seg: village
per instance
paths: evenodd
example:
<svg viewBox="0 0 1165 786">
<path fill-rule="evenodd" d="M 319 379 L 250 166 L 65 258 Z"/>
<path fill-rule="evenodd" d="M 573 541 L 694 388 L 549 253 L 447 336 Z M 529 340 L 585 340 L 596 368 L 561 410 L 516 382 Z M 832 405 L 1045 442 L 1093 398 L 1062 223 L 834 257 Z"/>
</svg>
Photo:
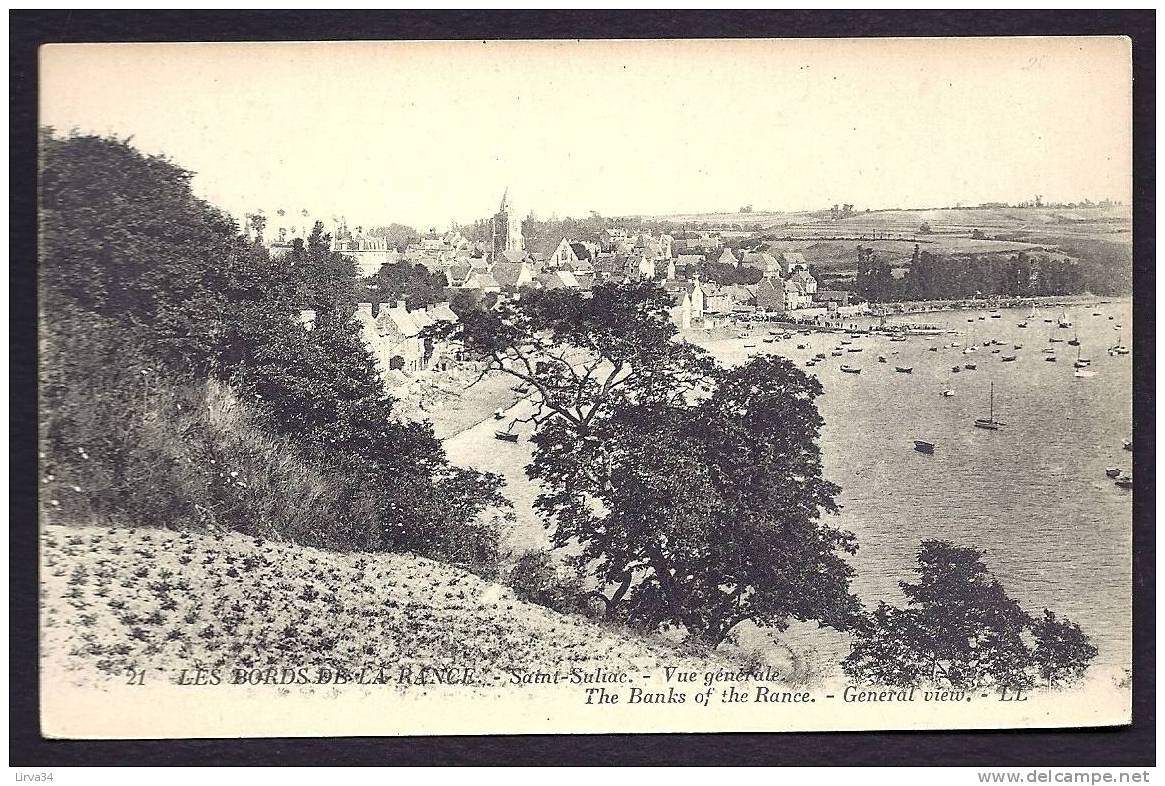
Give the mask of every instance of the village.
<svg viewBox="0 0 1165 786">
<path fill-rule="evenodd" d="M 424 337 L 424 330 L 435 322 L 457 321 L 449 299 L 468 294 L 487 304 L 518 298 L 529 289 L 589 291 L 593 286 L 608 282 L 655 281 L 672 299 L 671 317 L 681 336 L 706 333 L 752 320 L 828 324 L 848 315 L 869 311 L 866 304 L 852 305 L 849 291 L 820 289 L 803 255 L 797 252 L 733 251 L 717 230 L 690 231 L 681 236 L 607 226 L 595 237 L 562 237 L 551 251 L 531 250 L 523 233 L 523 224 L 507 189 L 489 223 L 489 240 L 473 242 L 457 229 L 424 237 L 400 251 L 384 238 L 367 234 L 362 227 L 349 228 L 343 218 L 325 223 L 334 250 L 355 260 L 360 277 L 374 277 L 384 265 L 419 265 L 444 277 L 449 301 L 410 310 L 402 299 L 391 303 L 359 302 L 354 317 L 361 323 L 363 339 L 384 372 L 444 371 L 456 357 L 455 349 Z M 288 252 L 295 241 L 310 236 L 315 220 L 306 209 L 290 218 L 280 209 L 259 237 L 274 257 Z M 700 268 L 707 263 L 755 269 L 756 284 L 720 284 L 701 279 Z M 315 313 L 303 311 L 300 320 L 309 328 Z"/>
</svg>

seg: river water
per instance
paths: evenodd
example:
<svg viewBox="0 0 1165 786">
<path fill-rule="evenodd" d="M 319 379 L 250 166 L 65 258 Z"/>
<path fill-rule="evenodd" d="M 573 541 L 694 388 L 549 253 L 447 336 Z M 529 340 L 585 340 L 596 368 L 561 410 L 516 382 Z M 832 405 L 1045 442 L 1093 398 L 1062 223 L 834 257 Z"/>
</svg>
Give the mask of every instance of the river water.
<svg viewBox="0 0 1165 786">
<path fill-rule="evenodd" d="M 1123 450 L 1122 439 L 1131 437 L 1132 356 L 1110 356 L 1105 349 L 1121 340 L 1131 347 L 1131 302 L 1068 307 L 1075 329 L 1059 329 L 1043 320 L 1058 318 L 1064 309 L 1047 310 L 1020 329 L 1028 310 L 1004 310 L 997 320 L 981 312 L 953 311 L 889 319 L 942 325 L 960 333 L 892 342 L 882 335 L 852 339 L 863 352 L 830 356 L 842 336 L 835 334 L 800 335 L 768 344 L 757 338 L 735 338 L 701 342 L 721 361 L 733 365 L 760 351 L 783 354 L 820 379 L 825 392 L 817 401 L 825 422 L 821 436 L 825 476 L 842 488 L 838 501 L 844 507 L 834 522 L 856 534 L 861 550 L 850 560 L 857 572 L 853 588 L 869 607 L 881 600 L 902 605 L 898 581 L 909 580 L 920 540 L 936 537 L 987 551 L 986 562 L 1011 595 L 1032 613 L 1046 607 L 1078 621 L 1100 651 L 1096 663 L 1114 671 L 1128 666 L 1131 658 L 1131 491 L 1119 489 L 1104 471 L 1114 465 L 1131 474 L 1132 453 Z M 545 544 L 545 534 L 528 507 L 536 491 L 521 470 L 531 457 L 527 441 L 514 445 L 493 440 L 494 420 L 445 442 L 454 462 L 504 473 L 519 519 L 506 541 L 517 550 Z M 1096 376 L 1076 379 L 1073 374 L 1077 350 L 1066 343 L 1075 332 Z M 974 428 L 974 419 L 987 416 L 992 382 L 996 418 L 1007 424 L 996 432 Z M 821 649 L 821 634 L 794 626 L 794 642 Z M 914 451 L 915 438 L 936 443 L 933 456 Z M 804 363 L 821 351 L 828 359 L 809 369 Z M 841 363 L 862 368 L 860 374 L 842 373 Z M 1046 362 L 1043 348 L 1055 348 L 1056 362 Z M 894 365 L 914 367 L 911 374 L 895 373 Z M 974 361 L 977 370 L 950 370 Z M 982 347 L 989 340 L 1003 341 L 1004 347 Z M 971 342 L 979 347 L 973 355 L 962 352 Z M 1005 353 L 1017 355 L 1016 362 L 1002 362 Z"/>
</svg>

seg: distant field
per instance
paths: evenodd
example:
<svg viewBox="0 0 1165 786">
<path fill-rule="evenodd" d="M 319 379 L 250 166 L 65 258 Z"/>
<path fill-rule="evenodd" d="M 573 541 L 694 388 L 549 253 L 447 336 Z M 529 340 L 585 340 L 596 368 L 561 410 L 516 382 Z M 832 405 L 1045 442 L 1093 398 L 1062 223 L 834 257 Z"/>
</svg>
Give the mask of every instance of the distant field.
<svg viewBox="0 0 1165 786">
<path fill-rule="evenodd" d="M 1131 224 L 1131 209 L 1128 205 L 1108 208 L 1066 209 L 1044 208 L 991 208 L 911 209 L 862 212 L 838 221 L 831 220 L 827 211 L 758 212 L 750 213 L 699 213 L 649 217 L 655 220 L 668 220 L 687 223 L 738 224 L 758 229 L 784 230 L 796 227 L 813 228 L 824 233 L 852 235 L 879 231 L 914 234 L 925 221 L 936 232 L 969 233 L 975 229 L 992 232 L 1052 230 L 1056 232 L 1110 234 L 1126 233 Z"/>
</svg>

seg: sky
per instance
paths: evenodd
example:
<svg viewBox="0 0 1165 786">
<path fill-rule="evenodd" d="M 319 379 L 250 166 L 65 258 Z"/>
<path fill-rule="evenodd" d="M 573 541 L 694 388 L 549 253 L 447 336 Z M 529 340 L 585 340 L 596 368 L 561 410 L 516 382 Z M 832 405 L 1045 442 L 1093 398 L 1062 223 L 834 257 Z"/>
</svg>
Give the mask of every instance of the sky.
<svg viewBox="0 0 1165 786">
<path fill-rule="evenodd" d="M 351 226 L 401 222 L 423 230 L 491 216 L 507 186 L 521 214 L 572 216 L 732 211 L 749 203 L 757 210 L 805 210 L 849 202 L 859 208 L 934 207 L 992 201 L 1114 199 L 1131 202 L 1131 70 L 1129 42 L 1122 38 L 1015 38 L 1007 39 L 885 39 L 485 42 L 411 42 L 51 45 L 41 49 L 41 125 L 125 137 L 145 153 L 162 153 L 195 173 L 194 191 L 237 216 L 260 207 L 347 217 Z"/>
</svg>

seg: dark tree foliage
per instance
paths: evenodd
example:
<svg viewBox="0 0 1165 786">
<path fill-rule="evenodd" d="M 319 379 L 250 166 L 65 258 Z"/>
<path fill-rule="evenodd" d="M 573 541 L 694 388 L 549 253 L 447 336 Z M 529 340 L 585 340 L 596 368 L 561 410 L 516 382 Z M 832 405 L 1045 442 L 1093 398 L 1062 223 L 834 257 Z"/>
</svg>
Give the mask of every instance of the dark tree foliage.
<svg viewBox="0 0 1165 786">
<path fill-rule="evenodd" d="M 532 292 L 493 311 L 469 312 L 456 329 L 467 347 L 536 389 L 535 458 L 526 471 L 544 488 L 534 504 L 546 516 L 555 546 L 574 546 L 574 563 L 597 579 L 608 616 L 651 630 L 665 624 L 679 625 L 703 641 L 717 645 L 743 620 L 781 628 L 792 617 L 845 628 L 859 607 L 848 587 L 852 571 L 841 555 L 857 550 L 852 535 L 823 524 L 821 514 L 835 511 L 836 487 L 822 478 L 817 438 L 821 420 L 814 403 L 821 386 L 782 358 L 760 357 L 732 370 L 721 369 L 704 351 L 676 340 L 665 294 L 649 283 L 599 285 L 587 297 L 568 291 Z"/>
<path fill-rule="evenodd" d="M 402 252 L 410 245 L 419 241 L 420 235 L 417 230 L 409 226 L 397 223 L 393 223 L 388 225 L 371 227 L 368 231 L 369 236 L 384 239 L 392 247 Z"/>
<path fill-rule="evenodd" d="M 749 265 L 743 265 L 737 266 L 726 263 L 721 263 L 713 261 L 707 261 L 699 264 L 700 275 L 703 280 L 710 281 L 719 285 L 754 284 L 758 283 L 763 276 L 763 272 L 760 268 Z"/>
<path fill-rule="evenodd" d="M 377 273 L 369 279 L 370 288 L 366 297 L 381 303 L 393 303 L 403 299 L 409 309 L 416 309 L 448 300 L 446 292 L 447 281 L 443 273 L 431 271 L 421 264 L 412 265 L 403 262 L 383 265 Z"/>
<path fill-rule="evenodd" d="M 73 346 L 60 338 L 48 344 L 41 364 L 52 384 L 50 402 L 67 399 L 60 390 L 98 388 L 111 399 L 140 397 L 139 365 L 165 378 L 185 373 L 228 381 L 246 400 L 270 435 L 286 439 L 358 505 L 378 510 L 378 521 L 358 548 L 415 550 L 433 556 L 472 561 L 492 535 L 478 531 L 477 516 L 490 505 L 502 505 L 499 477 L 452 467 L 429 427 L 396 420 L 372 358 L 351 319 L 356 300 L 356 268 L 351 259 L 332 251 L 321 224 L 283 256 L 273 260 L 262 246 L 244 241 L 226 216 L 190 194 L 190 173 L 161 158 L 142 156 L 124 141 L 88 136 L 57 138 L 47 132 L 42 138 L 41 268 L 45 323 L 64 326 L 61 314 L 69 314 L 69 330 L 88 320 L 103 327 L 95 339 L 110 345 L 87 351 L 136 364 L 131 371 L 95 378 L 92 364 L 76 364 L 55 349 Z M 67 419 L 49 443 L 64 446 L 72 427 Z M 310 330 L 297 320 L 301 309 L 315 312 Z M 120 459 L 112 447 L 104 457 L 115 465 Z"/>
<path fill-rule="evenodd" d="M 980 551 L 937 540 L 923 541 L 918 554 L 918 583 L 899 583 L 908 600 L 906 609 L 882 603 L 856 630 L 850 655 L 843 662 L 843 669 L 855 681 L 902 687 L 924 684 L 940 684 L 962 689 L 981 687 L 1028 689 L 1040 682 L 1054 687 L 1078 680 L 1097 652 L 1079 626 L 1046 610 L 1038 622 L 1023 610 L 988 571 Z"/>
</svg>

